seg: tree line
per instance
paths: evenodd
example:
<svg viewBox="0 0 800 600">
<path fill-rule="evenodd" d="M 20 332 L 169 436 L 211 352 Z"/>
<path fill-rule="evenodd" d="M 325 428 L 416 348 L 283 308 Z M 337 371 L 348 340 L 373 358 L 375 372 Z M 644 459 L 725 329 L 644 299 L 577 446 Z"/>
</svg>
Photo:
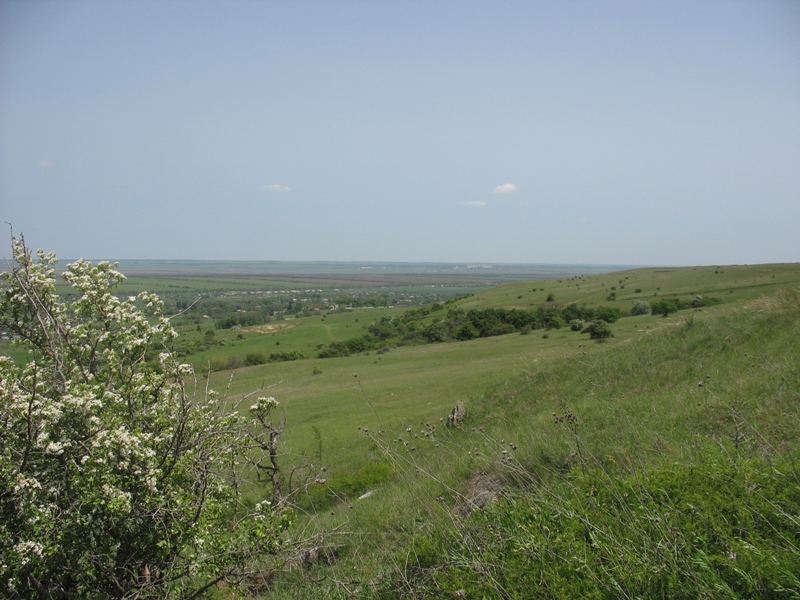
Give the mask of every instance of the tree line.
<svg viewBox="0 0 800 600">
<path fill-rule="evenodd" d="M 550 329 L 559 329 L 566 326 L 593 320 L 602 320 L 611 324 L 623 316 L 623 310 L 608 306 L 592 307 L 571 304 L 563 306 L 543 305 L 534 310 L 491 308 L 466 310 L 454 307 L 447 310 L 440 303 L 407 311 L 398 317 L 387 316 L 367 326 L 367 332 L 362 336 L 343 341 L 337 341 L 320 346 L 319 358 L 347 356 L 351 354 L 396 346 L 459 341 L 495 336 L 518 332 L 527 333 L 533 330 Z"/>
<path fill-rule="evenodd" d="M 589 332 L 594 339 L 609 336 L 596 333 L 601 330 L 610 335 L 610 330 L 596 326 L 592 329 L 587 329 L 592 322 L 613 323 L 624 316 L 650 314 L 667 316 L 682 309 L 710 306 L 722 303 L 721 298 L 697 296 L 691 300 L 674 297 L 663 298 L 650 303 L 638 299 L 628 313 L 619 308 L 610 306 L 591 307 L 575 304 L 557 305 L 553 303 L 546 303 L 533 310 L 491 308 L 466 310 L 455 307 L 445 310 L 446 306 L 440 303 L 409 310 L 399 316 L 386 316 L 367 326 L 367 332 L 362 336 L 318 346 L 320 358 L 339 357 L 374 350 L 383 350 L 397 346 L 460 341 L 497 336 L 516 332 L 525 333 L 535 330 L 559 329 L 568 325 L 573 331 Z"/>
</svg>

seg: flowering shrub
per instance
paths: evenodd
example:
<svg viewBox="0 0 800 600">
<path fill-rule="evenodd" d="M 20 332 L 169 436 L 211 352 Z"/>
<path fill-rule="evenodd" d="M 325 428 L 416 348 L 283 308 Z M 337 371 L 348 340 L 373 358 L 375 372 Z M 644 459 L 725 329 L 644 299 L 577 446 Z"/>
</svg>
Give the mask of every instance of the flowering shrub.
<svg viewBox="0 0 800 600">
<path fill-rule="evenodd" d="M 12 238 L 13 263 L 2 276 L 5 288 L 0 304 L 0 324 L 30 350 L 30 360 L 23 366 L 4 356 L 0 361 L 0 596 L 16 598 L 96 598 L 195 597 L 224 581 L 230 588 L 246 584 L 268 554 L 277 552 L 288 516 L 266 501 L 249 507 L 239 495 L 237 464 L 245 465 L 254 450 L 253 438 L 277 401 L 262 397 L 245 416 L 229 409 L 212 390 L 197 390 L 191 366 L 178 363 L 170 348 L 176 335 L 157 296 L 143 292 L 136 301 L 118 299 L 111 291 L 125 278 L 109 262 L 91 263 L 81 260 L 67 266 L 64 278 L 74 288 L 77 299 L 64 302 L 55 291 L 55 254 L 38 252 L 36 261 L 22 239 Z"/>
</svg>

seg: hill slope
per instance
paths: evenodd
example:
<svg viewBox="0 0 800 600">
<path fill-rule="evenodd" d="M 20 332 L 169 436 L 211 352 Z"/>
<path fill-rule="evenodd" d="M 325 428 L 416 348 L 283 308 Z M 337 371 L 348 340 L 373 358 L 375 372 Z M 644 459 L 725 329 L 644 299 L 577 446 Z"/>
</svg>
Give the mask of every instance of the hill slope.
<svg viewBox="0 0 800 600">
<path fill-rule="evenodd" d="M 468 400 L 468 424 L 460 430 L 444 430 L 414 411 L 412 433 L 387 418 L 386 433 L 360 435 L 373 449 L 371 460 L 391 464 L 396 473 L 368 498 L 314 517 L 320 530 L 351 530 L 354 536 L 343 539 L 337 564 L 312 566 L 307 575 L 360 583 L 364 597 L 452 597 L 463 589 L 467 597 L 654 597 L 791 597 L 798 587 L 800 544 L 800 481 L 795 465 L 800 453 L 800 305 L 796 290 L 760 300 L 661 320 L 672 325 L 562 357 L 514 367 L 484 393 L 477 392 Z M 333 590 L 302 587 L 303 595 L 327 597 Z M 288 578 L 278 596 L 296 597 Z M 469 509 L 494 498 L 483 512 Z"/>
<path fill-rule="evenodd" d="M 633 269 L 604 274 L 531 282 L 504 284 L 479 293 L 458 303 L 463 308 L 510 308 L 528 309 L 547 302 L 564 303 L 584 303 L 590 306 L 612 302 L 627 310 L 636 299 L 649 300 L 659 296 L 675 296 L 691 298 L 697 295 L 719 296 L 726 302 L 754 299 L 781 289 L 800 285 L 800 263 L 783 263 L 778 264 Z M 607 300 L 611 292 L 615 292 L 615 300 Z"/>
</svg>

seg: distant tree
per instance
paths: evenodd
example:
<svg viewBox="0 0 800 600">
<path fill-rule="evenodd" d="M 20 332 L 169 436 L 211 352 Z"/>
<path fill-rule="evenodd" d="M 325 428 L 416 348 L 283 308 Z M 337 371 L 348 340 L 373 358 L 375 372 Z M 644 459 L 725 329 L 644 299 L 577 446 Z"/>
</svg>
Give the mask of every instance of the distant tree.
<svg viewBox="0 0 800 600">
<path fill-rule="evenodd" d="M 447 338 L 447 329 L 445 324 L 441 322 L 435 322 L 427 326 L 423 332 L 423 337 L 430 343 L 444 342 Z"/>
<path fill-rule="evenodd" d="M 622 317 L 622 310 L 617 307 L 601 306 L 594 311 L 593 319 L 606 321 L 608 323 L 613 323 Z"/>
<path fill-rule="evenodd" d="M 700 295 L 696 295 L 690 306 L 694 308 L 717 305 L 723 302 L 721 298 L 708 296 L 704 297 Z"/>
<path fill-rule="evenodd" d="M 587 333 L 590 335 L 590 339 L 597 340 L 606 339 L 614 336 L 608 323 L 602 320 L 595 320 L 590 323 L 583 329 L 582 333 Z"/>
<path fill-rule="evenodd" d="M 631 316 L 638 316 L 642 315 L 649 314 L 651 309 L 650 305 L 646 301 L 640 300 L 636 300 L 633 305 L 631 309 Z"/>
<path fill-rule="evenodd" d="M 457 330 L 454 337 L 460 341 L 465 341 L 473 339 L 479 337 L 479 332 L 471 322 L 467 322 Z"/>
<path fill-rule="evenodd" d="M 544 325 L 546 329 L 559 329 L 565 325 L 565 321 L 559 312 L 554 310 L 555 311 L 549 311 L 545 316 L 544 321 Z"/>
<path fill-rule="evenodd" d="M 67 266 L 64 278 L 78 292 L 65 301 L 56 293 L 55 254 L 39 252 L 35 261 L 23 240 L 12 237 L 13 259 L 8 272 L 1 273 L 5 288 L 0 303 L 0 326 L 13 332 L 30 354 L 24 365 L 0 355 L 0 578 L 5 598 L 195 598 L 224 581 L 229 589 L 244 588 L 259 573 L 267 557 L 281 548 L 280 532 L 288 523 L 275 501 L 249 501 L 239 493 L 245 464 L 273 466 L 276 431 L 269 416 L 277 401 L 261 396 L 248 410 L 231 411 L 218 395 L 196 384 L 191 366 L 179 363 L 170 347 L 176 335 L 156 295 L 141 293 L 138 301 L 147 307 L 142 312 L 131 299 L 120 300 L 112 291 L 125 278 L 109 262 L 91 263 L 81 260 Z"/>
<path fill-rule="evenodd" d="M 561 309 L 562 317 L 567 321 L 571 321 L 575 319 L 583 320 L 584 321 L 592 318 L 594 314 L 594 311 L 584 305 L 568 304 Z"/>
<path fill-rule="evenodd" d="M 680 307 L 679 299 L 675 298 L 665 298 L 652 302 L 651 307 L 651 313 L 654 315 L 661 315 L 666 318 L 668 316 L 678 311 Z"/>
<path fill-rule="evenodd" d="M 254 352 L 252 353 L 247 353 L 244 359 L 244 366 L 254 366 L 263 364 L 267 362 L 267 357 L 262 353 Z"/>
</svg>

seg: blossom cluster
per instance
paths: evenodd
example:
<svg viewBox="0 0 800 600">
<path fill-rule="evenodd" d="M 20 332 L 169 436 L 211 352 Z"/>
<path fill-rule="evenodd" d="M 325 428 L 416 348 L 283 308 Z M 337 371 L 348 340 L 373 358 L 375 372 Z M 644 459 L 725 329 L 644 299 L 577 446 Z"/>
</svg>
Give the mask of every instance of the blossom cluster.
<svg viewBox="0 0 800 600">
<path fill-rule="evenodd" d="M 256 412 L 267 412 L 274 408 L 278 407 L 278 401 L 273 397 L 264 397 L 262 396 L 257 398 L 257 402 L 250 406 L 250 410 Z"/>
</svg>

